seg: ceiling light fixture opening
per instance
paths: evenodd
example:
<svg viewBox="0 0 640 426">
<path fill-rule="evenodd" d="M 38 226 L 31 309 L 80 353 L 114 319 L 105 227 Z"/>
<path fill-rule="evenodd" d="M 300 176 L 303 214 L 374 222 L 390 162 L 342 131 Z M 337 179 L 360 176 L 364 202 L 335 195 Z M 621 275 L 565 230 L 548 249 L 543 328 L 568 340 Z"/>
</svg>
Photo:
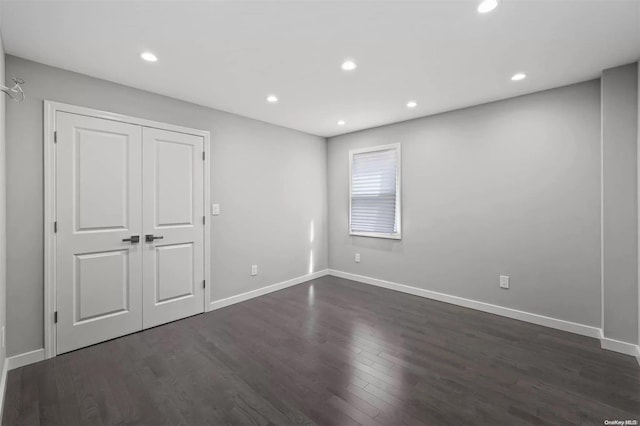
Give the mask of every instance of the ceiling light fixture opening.
<svg viewBox="0 0 640 426">
<path fill-rule="evenodd" d="M 512 81 L 518 81 L 522 80 L 526 78 L 526 74 L 524 73 L 515 73 L 511 78 Z"/>
<path fill-rule="evenodd" d="M 341 66 L 341 68 L 345 71 L 352 71 L 356 69 L 357 68 L 357 64 L 354 61 L 350 60 L 346 60 Z"/>
<path fill-rule="evenodd" d="M 411 101 L 407 102 L 406 106 L 409 108 L 415 108 L 417 106 L 417 102 L 415 101 Z"/>
<path fill-rule="evenodd" d="M 343 120 L 340 120 L 336 123 L 340 126 L 343 126 L 347 123 Z"/>
<path fill-rule="evenodd" d="M 270 95 L 265 99 L 270 103 L 277 103 L 278 101 L 278 97 L 275 95 Z"/>
<path fill-rule="evenodd" d="M 145 52 L 141 53 L 140 57 L 144 60 L 150 62 L 157 62 L 158 59 L 155 54 L 152 53 L 147 51 L 148 52 Z"/>
<path fill-rule="evenodd" d="M 482 1 L 481 1 L 477 8 L 478 13 L 486 13 L 490 12 L 495 9 L 498 5 L 498 0 L 484 0 Z"/>
</svg>

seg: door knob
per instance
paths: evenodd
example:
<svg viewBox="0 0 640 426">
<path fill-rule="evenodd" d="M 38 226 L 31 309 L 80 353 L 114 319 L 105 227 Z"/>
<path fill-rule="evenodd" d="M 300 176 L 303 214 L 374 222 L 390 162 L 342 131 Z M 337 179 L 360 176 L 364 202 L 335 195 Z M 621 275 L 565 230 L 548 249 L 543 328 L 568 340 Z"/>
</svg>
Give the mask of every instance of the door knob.
<svg viewBox="0 0 640 426">
<path fill-rule="evenodd" d="M 122 239 L 123 242 L 139 243 L 140 239 L 141 238 L 137 235 L 132 235 L 130 238 Z"/>
<path fill-rule="evenodd" d="M 165 237 L 161 236 L 155 236 L 152 234 L 146 234 L 145 237 L 146 242 L 152 242 L 157 239 L 162 239 Z"/>
</svg>

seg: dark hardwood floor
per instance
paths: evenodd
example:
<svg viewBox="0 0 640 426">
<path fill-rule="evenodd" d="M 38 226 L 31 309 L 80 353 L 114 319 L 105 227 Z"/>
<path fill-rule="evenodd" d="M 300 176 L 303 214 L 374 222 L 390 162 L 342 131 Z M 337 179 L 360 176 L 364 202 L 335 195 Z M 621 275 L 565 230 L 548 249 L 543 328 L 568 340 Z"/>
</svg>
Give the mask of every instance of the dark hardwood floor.
<svg viewBox="0 0 640 426">
<path fill-rule="evenodd" d="M 2 423 L 7 425 L 194 424 L 267 425 L 271 424 L 372 425 L 428 424 L 437 425 L 603 424 L 604 420 L 640 419 L 640 371 L 635 358 L 600 349 L 597 340 L 333 277 L 325 277 L 249 301 L 100 344 L 9 372 Z"/>
</svg>

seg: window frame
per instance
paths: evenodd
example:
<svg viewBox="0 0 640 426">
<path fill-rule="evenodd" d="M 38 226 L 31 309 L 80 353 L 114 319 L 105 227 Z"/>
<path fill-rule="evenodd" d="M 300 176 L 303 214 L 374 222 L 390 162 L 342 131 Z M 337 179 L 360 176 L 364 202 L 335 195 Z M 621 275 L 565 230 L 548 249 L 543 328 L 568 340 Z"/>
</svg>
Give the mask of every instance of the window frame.
<svg viewBox="0 0 640 426">
<path fill-rule="evenodd" d="M 349 150 L 349 205 L 348 230 L 350 236 L 356 236 L 376 238 L 402 240 L 402 196 L 401 192 L 402 182 L 402 164 L 401 143 L 390 144 Z M 361 232 L 352 230 L 352 204 L 353 196 L 352 192 L 353 170 L 353 157 L 357 154 L 388 150 L 395 149 L 397 153 L 397 169 L 396 192 L 396 210 L 397 232 L 393 233 Z"/>
</svg>

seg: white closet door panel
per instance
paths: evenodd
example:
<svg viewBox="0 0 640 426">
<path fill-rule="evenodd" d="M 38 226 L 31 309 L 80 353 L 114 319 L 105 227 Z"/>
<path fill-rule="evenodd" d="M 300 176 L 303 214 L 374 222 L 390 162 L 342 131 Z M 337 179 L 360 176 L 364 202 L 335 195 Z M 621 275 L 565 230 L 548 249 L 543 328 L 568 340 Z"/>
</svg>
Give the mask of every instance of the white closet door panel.
<svg viewBox="0 0 640 426">
<path fill-rule="evenodd" d="M 193 272 L 194 258 L 194 246 L 192 243 L 182 244 L 156 246 L 154 257 L 156 261 L 156 280 L 155 303 L 160 304 L 174 301 L 181 298 L 193 296 L 195 293 L 195 280 Z"/>
<path fill-rule="evenodd" d="M 144 242 L 143 307 L 145 328 L 154 326 L 199 313 L 204 312 L 204 291 L 203 287 L 204 267 L 204 227 L 203 223 L 204 207 L 204 163 L 202 157 L 204 141 L 202 137 L 144 127 L 143 132 L 143 212 L 144 234 L 154 236 L 154 240 Z"/>
<path fill-rule="evenodd" d="M 102 317 L 125 313 L 130 309 L 129 298 L 130 283 L 129 278 L 129 250 L 125 249 L 98 253 L 82 254 L 75 255 L 75 283 L 76 305 L 74 323 L 77 324 Z"/>
<path fill-rule="evenodd" d="M 142 128 L 138 126 L 80 115 L 58 112 L 56 116 L 57 141 L 56 148 L 56 190 L 57 236 L 56 271 L 58 320 L 57 329 L 57 353 L 65 352 L 140 330 L 142 325 L 142 242 L 138 244 L 122 241 L 134 235 L 142 236 L 141 198 L 142 194 Z"/>
<path fill-rule="evenodd" d="M 156 227 L 172 227 L 178 225 L 193 226 L 195 221 L 194 213 L 194 157 L 198 155 L 197 146 L 165 140 L 155 140 L 156 155 L 154 168 L 156 172 L 155 195 L 156 202 L 154 218 Z"/>
<path fill-rule="evenodd" d="M 126 229 L 128 224 L 129 186 L 128 166 L 129 154 L 129 140 L 125 135 L 100 132 L 93 129 L 77 129 L 75 145 L 76 151 L 76 196 L 77 200 L 76 225 L 76 230 L 81 231 L 115 229 Z"/>
</svg>

